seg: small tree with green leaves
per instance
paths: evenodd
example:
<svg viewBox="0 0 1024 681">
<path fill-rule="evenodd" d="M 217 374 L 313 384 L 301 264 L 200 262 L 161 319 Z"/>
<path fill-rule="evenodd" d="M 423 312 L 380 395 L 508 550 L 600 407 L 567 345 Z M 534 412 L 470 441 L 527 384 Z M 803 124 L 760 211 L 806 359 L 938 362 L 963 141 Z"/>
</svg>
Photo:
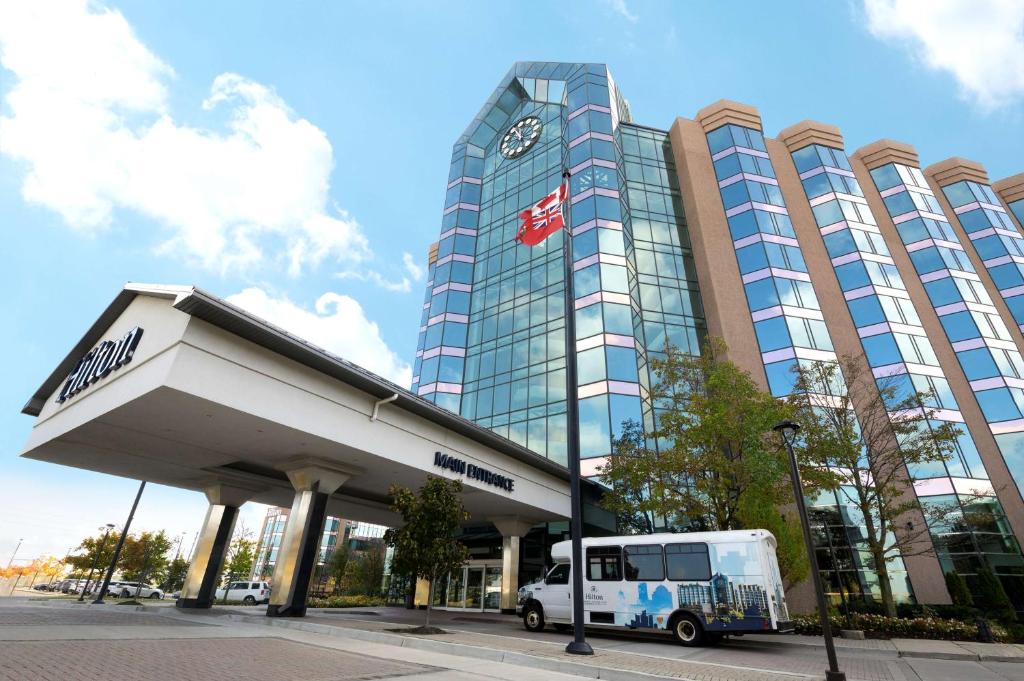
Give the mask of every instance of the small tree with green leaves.
<svg viewBox="0 0 1024 681">
<path fill-rule="evenodd" d="M 138 534 L 129 534 L 126 538 L 119 561 L 118 567 L 124 580 L 135 582 L 151 581 L 155 583 L 162 582 L 165 576 L 168 562 L 166 556 L 171 546 L 171 541 L 163 530 L 156 532 L 142 532 Z"/>
<path fill-rule="evenodd" d="M 980 568 L 977 572 L 977 595 L 975 602 L 985 613 L 996 619 L 1009 622 L 1015 620 L 1015 613 L 1013 605 L 998 577 L 989 568 Z"/>
<path fill-rule="evenodd" d="M 932 521 L 956 510 L 953 506 L 923 508 L 912 488 L 911 470 L 940 463 L 950 457 L 959 432 L 953 424 L 936 419 L 937 404 L 933 395 L 916 391 L 905 374 L 876 379 L 863 358 L 842 356 L 836 361 L 817 361 L 795 365 L 795 389 L 789 399 L 801 428 L 797 445 L 802 460 L 815 464 L 823 476 L 823 484 L 856 509 L 864 528 L 864 540 L 869 556 L 868 567 L 876 574 L 886 615 L 895 616 L 896 610 L 888 569 L 889 564 L 901 556 L 934 554 L 929 528 Z"/>
<path fill-rule="evenodd" d="M 167 570 L 166 576 L 161 587 L 167 592 L 172 592 L 180 590 L 183 586 L 189 567 L 189 562 L 185 557 L 178 556 L 169 563 Z"/>
<path fill-rule="evenodd" d="M 95 536 L 84 538 L 75 550 L 77 553 L 68 555 L 66 562 L 75 573 L 88 573 L 94 564 L 101 573 L 111 562 L 114 550 L 120 535 L 115 531 L 111 531 L 104 544 L 103 539 L 105 533 L 100 533 Z"/>
<path fill-rule="evenodd" d="M 779 508 L 793 502 L 786 456 L 771 428 L 788 416 L 789 407 L 758 387 L 749 374 L 725 358 L 727 348 L 720 339 L 710 339 L 700 356 L 691 356 L 669 345 L 664 357 L 651 362 L 658 380 L 651 393 L 658 416 L 658 427 L 646 434 L 637 422 L 624 422 L 621 436 L 613 443 L 613 454 L 599 471 L 609 488 L 601 504 L 616 515 L 627 532 L 650 533 L 655 523 L 671 530 L 725 530 L 763 527 L 777 536 L 780 570 L 788 586 L 802 580 L 808 572 L 799 524 L 780 514 Z M 813 489 L 814 474 L 810 470 L 805 479 Z"/>
<path fill-rule="evenodd" d="M 350 551 L 347 544 L 339 544 L 331 554 L 326 567 L 328 576 L 333 579 L 333 592 L 336 594 L 341 593 L 342 585 L 350 559 Z"/>
<path fill-rule="evenodd" d="M 235 536 L 230 545 L 224 573 L 222 578 L 226 588 L 230 581 L 241 579 L 248 579 L 254 568 L 255 560 L 256 542 L 252 538 L 251 533 L 243 527 Z"/>
<path fill-rule="evenodd" d="M 359 552 L 349 561 L 346 580 L 350 588 L 359 595 L 378 596 L 381 592 L 384 574 L 386 549 L 383 543 L 379 540 L 374 540 L 363 550 Z"/>
<path fill-rule="evenodd" d="M 460 498 L 463 486 L 461 481 L 429 476 L 417 493 L 400 485 L 394 485 L 388 490 L 393 499 L 392 510 L 402 516 L 403 526 L 387 530 L 384 538 L 387 545 L 395 548 L 391 569 L 398 573 L 429 580 L 429 591 L 424 632 L 431 633 L 429 622 L 434 587 L 437 580 L 462 566 L 468 558 L 468 549 L 455 538 L 462 523 L 470 518 Z"/>
</svg>

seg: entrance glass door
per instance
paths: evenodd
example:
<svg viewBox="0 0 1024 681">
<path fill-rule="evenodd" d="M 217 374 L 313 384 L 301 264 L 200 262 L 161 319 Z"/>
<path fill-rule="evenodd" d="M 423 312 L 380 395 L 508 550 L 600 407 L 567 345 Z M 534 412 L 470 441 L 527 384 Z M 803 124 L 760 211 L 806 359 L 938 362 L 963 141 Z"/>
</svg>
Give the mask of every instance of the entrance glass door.
<svg viewBox="0 0 1024 681">
<path fill-rule="evenodd" d="M 466 609 L 483 610 L 483 604 L 484 568 L 480 567 L 471 567 L 467 569 L 465 607 Z"/>
<path fill-rule="evenodd" d="M 465 579 L 465 568 L 452 571 L 448 588 L 448 598 L 447 603 L 448 607 L 462 608 L 465 607 L 466 597 L 465 588 L 466 584 Z"/>
<path fill-rule="evenodd" d="M 502 567 L 487 567 L 485 574 L 485 584 L 484 609 L 491 610 L 501 610 Z"/>
</svg>

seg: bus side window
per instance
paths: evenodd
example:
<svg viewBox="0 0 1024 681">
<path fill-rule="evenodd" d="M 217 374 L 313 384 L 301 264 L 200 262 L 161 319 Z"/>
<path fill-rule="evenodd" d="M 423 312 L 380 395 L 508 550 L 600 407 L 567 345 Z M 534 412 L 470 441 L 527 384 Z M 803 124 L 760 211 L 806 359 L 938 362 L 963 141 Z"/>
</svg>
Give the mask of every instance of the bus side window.
<svg viewBox="0 0 1024 681">
<path fill-rule="evenodd" d="M 665 571 L 662 556 L 662 545 L 657 545 L 624 546 L 624 565 L 626 579 L 630 581 L 663 581 L 665 577 Z"/>
<path fill-rule="evenodd" d="M 665 545 L 665 556 L 669 580 L 680 581 L 706 581 L 711 579 L 711 571 L 707 544 L 699 543 Z"/>
<path fill-rule="evenodd" d="M 569 584 L 570 568 L 569 564 L 558 564 L 550 571 L 545 580 L 546 584 L 551 585 L 565 585 Z"/>
<path fill-rule="evenodd" d="M 591 581 L 622 581 L 621 548 L 617 546 L 599 546 L 597 547 L 588 547 L 586 552 L 587 566 L 587 578 Z"/>
</svg>

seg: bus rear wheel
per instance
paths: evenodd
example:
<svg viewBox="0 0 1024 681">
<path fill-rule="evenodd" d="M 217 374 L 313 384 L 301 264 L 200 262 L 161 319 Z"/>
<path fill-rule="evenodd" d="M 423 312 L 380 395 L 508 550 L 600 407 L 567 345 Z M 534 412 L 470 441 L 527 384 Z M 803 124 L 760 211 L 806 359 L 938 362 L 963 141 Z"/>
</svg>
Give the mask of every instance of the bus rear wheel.
<svg viewBox="0 0 1024 681">
<path fill-rule="evenodd" d="M 689 647 L 698 646 L 702 644 L 705 638 L 704 630 L 697 618 L 689 614 L 681 614 L 673 621 L 672 630 L 675 638 L 681 645 Z"/>
</svg>

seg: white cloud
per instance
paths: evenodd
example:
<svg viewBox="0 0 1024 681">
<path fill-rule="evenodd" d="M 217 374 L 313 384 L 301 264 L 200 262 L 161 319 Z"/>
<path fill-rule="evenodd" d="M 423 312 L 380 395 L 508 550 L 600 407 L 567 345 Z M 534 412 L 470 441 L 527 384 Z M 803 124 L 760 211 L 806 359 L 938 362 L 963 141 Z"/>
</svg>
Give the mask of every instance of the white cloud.
<svg viewBox="0 0 1024 681">
<path fill-rule="evenodd" d="M 334 163 L 332 147 L 323 131 L 295 114 L 270 88 L 230 72 L 215 78 L 202 109 L 225 114 L 227 122 L 213 130 L 176 122 L 168 112 L 168 85 L 175 72 L 141 43 L 121 13 L 83 0 L 0 2 L 0 64 L 14 75 L 5 98 L 7 116 L 0 118 L 0 152 L 24 163 L 27 173 L 22 189 L 24 199 L 56 210 L 69 225 L 91 235 L 110 225 L 116 210 L 128 208 L 165 226 L 158 251 L 191 259 L 208 268 L 223 271 L 264 262 L 267 252 L 278 253 L 293 276 L 329 257 L 357 263 L 369 255 L 368 243 L 357 222 L 343 211 L 328 206 L 329 175 Z"/>
<path fill-rule="evenodd" d="M 963 98 L 975 101 L 985 110 L 1007 105 L 1024 95 L 1024 4 L 1019 0 L 864 0 L 870 32 L 878 38 L 904 44 L 929 68 L 949 72 L 958 81 Z"/>
<path fill-rule="evenodd" d="M 604 4 L 608 6 L 611 10 L 626 20 L 631 23 L 637 23 L 639 17 L 630 10 L 625 0 L 604 0 Z"/>
<path fill-rule="evenodd" d="M 407 277 L 403 277 L 397 281 L 392 281 L 388 280 L 378 272 L 374 270 L 347 270 L 334 274 L 339 279 L 354 279 L 360 281 L 372 283 L 385 290 L 393 292 L 407 293 L 411 291 L 411 280 Z"/>
<path fill-rule="evenodd" d="M 351 297 L 333 292 L 323 293 L 316 302 L 314 312 L 303 308 L 284 297 L 274 298 L 260 288 L 251 287 L 227 298 L 227 301 L 293 334 L 338 356 L 407 388 L 411 385 L 412 368 L 391 351 L 382 338 L 377 324 L 367 318 L 361 305 Z"/>
<path fill-rule="evenodd" d="M 409 252 L 404 252 L 402 255 L 402 260 L 407 272 L 414 281 L 418 281 L 422 279 L 425 273 L 424 268 L 416 264 L 414 257 Z"/>
</svg>

